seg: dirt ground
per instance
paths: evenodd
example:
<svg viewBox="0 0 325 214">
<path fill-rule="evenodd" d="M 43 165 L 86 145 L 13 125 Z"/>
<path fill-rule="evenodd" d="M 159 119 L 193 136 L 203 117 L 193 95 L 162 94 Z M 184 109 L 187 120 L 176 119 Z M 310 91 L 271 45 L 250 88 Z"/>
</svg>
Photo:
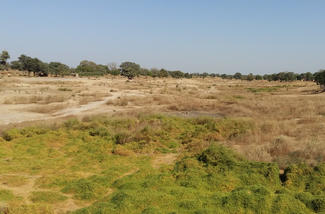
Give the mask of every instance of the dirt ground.
<svg viewBox="0 0 325 214">
<path fill-rule="evenodd" d="M 254 132 L 247 136 L 225 143 L 239 151 L 252 160 L 287 162 L 290 154 L 309 160 L 311 163 L 325 159 L 325 147 L 324 143 L 325 135 L 325 93 L 319 93 L 319 86 L 312 82 L 292 82 L 288 83 L 260 81 L 224 80 L 217 78 L 172 79 L 168 78 L 148 78 L 140 77 L 130 81 L 120 77 L 80 78 L 5 77 L 0 80 L 0 131 L 15 126 L 30 124 L 34 121 L 56 121 L 75 116 L 80 118 L 90 115 L 104 114 L 109 115 L 127 115 L 141 112 L 146 113 L 164 113 L 177 116 L 190 117 L 241 117 L 250 118 L 255 124 Z M 281 159 L 284 154 L 285 158 Z"/>
</svg>

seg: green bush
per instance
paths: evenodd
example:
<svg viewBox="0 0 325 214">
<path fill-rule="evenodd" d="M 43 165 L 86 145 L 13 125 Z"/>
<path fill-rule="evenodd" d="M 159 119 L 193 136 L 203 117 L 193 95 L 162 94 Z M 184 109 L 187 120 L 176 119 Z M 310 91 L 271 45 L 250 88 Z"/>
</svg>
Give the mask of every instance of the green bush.
<svg viewBox="0 0 325 214">
<path fill-rule="evenodd" d="M 316 212 L 325 212 L 325 197 L 318 197 L 316 198 L 311 201 L 312 209 Z"/>
<path fill-rule="evenodd" d="M 213 145 L 202 153 L 198 158 L 198 160 L 202 162 L 206 165 L 217 166 L 224 169 L 232 169 L 236 164 L 239 158 L 231 151 L 223 146 Z"/>
<path fill-rule="evenodd" d="M 94 183 L 86 179 L 80 179 L 80 180 L 69 183 L 67 186 L 62 189 L 62 192 L 67 193 L 74 193 L 77 199 L 86 200 L 92 199 L 96 197 L 96 189 L 97 185 Z"/>
<path fill-rule="evenodd" d="M 10 141 L 17 138 L 21 137 L 22 135 L 20 131 L 21 130 L 16 129 L 13 129 L 3 132 L 2 137 L 4 140 L 9 141 Z"/>
<path fill-rule="evenodd" d="M 324 164 L 320 164 L 319 166 L 313 167 L 308 166 L 304 164 L 299 164 L 301 165 L 293 165 L 286 168 L 283 177 L 284 183 L 287 188 L 296 190 L 309 192 L 313 194 L 320 194 L 320 192 L 324 192 L 325 190 L 325 181 L 324 168 Z"/>
<path fill-rule="evenodd" d="M 159 115 L 141 115 L 127 118 L 89 118 L 82 121 L 71 120 L 60 126 L 51 129 L 43 128 L 12 129 L 5 132 L 10 143 L 0 143 L 0 168 L 3 173 L 16 173 L 20 171 L 29 175 L 44 175 L 36 181 L 37 188 L 48 188 L 50 192 L 44 191 L 33 192 L 30 199 L 37 204 L 54 204 L 59 205 L 65 196 L 55 191 L 59 189 L 63 192 L 71 194 L 76 199 L 93 203 L 89 206 L 74 212 L 83 214 L 94 213 L 216 213 L 224 214 L 237 213 L 324 213 L 325 181 L 325 163 L 313 167 L 308 165 L 292 165 L 286 168 L 283 176 L 279 177 L 279 169 L 278 164 L 249 161 L 216 141 L 226 140 L 248 134 L 254 127 L 252 121 L 242 118 L 189 118 L 174 117 Z M 168 166 L 161 166 L 155 162 L 156 154 L 160 156 L 169 152 L 180 152 L 176 164 Z M 12 193 L 0 190 L 0 200 L 13 202 L 17 199 Z"/>
</svg>

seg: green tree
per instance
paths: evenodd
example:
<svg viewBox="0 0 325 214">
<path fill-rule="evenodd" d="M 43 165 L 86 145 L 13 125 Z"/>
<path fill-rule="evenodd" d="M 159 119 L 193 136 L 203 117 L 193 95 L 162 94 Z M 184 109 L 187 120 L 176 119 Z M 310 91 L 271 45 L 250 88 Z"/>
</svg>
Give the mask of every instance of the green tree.
<svg viewBox="0 0 325 214">
<path fill-rule="evenodd" d="M 67 75 L 70 71 L 70 70 L 69 66 L 66 65 L 59 62 L 50 62 L 49 65 L 49 73 L 56 76 L 62 76 Z"/>
<path fill-rule="evenodd" d="M 42 76 L 47 76 L 49 67 L 48 64 L 43 62 L 37 58 L 33 58 L 25 55 L 21 55 L 18 59 L 18 60 L 19 61 L 14 63 L 14 67 L 16 67 L 23 71 L 27 71 L 29 75 L 31 73 L 29 72 L 34 72 L 35 75 Z"/>
<path fill-rule="evenodd" d="M 4 50 L 0 55 L 0 70 L 3 70 L 8 69 L 7 61 L 10 57 L 9 53 L 7 53 L 9 52 Z"/>
<path fill-rule="evenodd" d="M 247 75 L 247 80 L 250 81 L 254 80 L 254 75 L 251 73 Z"/>
<path fill-rule="evenodd" d="M 140 65 L 137 64 L 133 62 L 123 62 L 120 66 L 121 71 L 121 75 L 124 76 L 125 76 L 129 79 L 133 79 L 140 71 L 141 68 Z"/>
<path fill-rule="evenodd" d="M 174 78 L 183 78 L 184 77 L 184 73 L 180 71 L 176 70 L 178 71 L 169 71 L 170 76 Z"/>
<path fill-rule="evenodd" d="M 11 69 L 20 70 L 22 70 L 21 66 L 22 68 L 22 66 L 20 62 L 21 61 L 16 60 L 14 62 L 13 60 L 10 64 Z"/>
<path fill-rule="evenodd" d="M 164 69 L 161 69 L 158 74 L 159 77 L 168 77 L 168 71 Z"/>
<path fill-rule="evenodd" d="M 110 74 L 116 76 L 116 75 L 120 75 L 120 69 L 118 68 L 116 63 L 112 62 L 113 63 L 109 63 L 107 66 L 109 75 Z"/>
<path fill-rule="evenodd" d="M 78 73 L 82 76 L 101 76 L 106 74 L 109 73 L 108 66 L 97 64 L 94 62 L 86 60 L 82 60 L 75 70 Z"/>
<path fill-rule="evenodd" d="M 325 86 L 325 70 L 320 70 L 319 72 L 315 73 L 314 78 L 316 83 L 322 87 L 323 89 Z"/>
<path fill-rule="evenodd" d="M 260 75 L 256 75 L 255 78 L 255 80 L 262 80 L 264 78 Z"/>
<path fill-rule="evenodd" d="M 241 79 L 242 78 L 242 74 L 238 72 L 236 73 L 235 73 L 233 77 L 236 79 Z"/>
<path fill-rule="evenodd" d="M 307 72 L 305 75 L 305 81 L 313 81 L 314 79 L 314 77 L 312 73 L 311 72 Z"/>
</svg>

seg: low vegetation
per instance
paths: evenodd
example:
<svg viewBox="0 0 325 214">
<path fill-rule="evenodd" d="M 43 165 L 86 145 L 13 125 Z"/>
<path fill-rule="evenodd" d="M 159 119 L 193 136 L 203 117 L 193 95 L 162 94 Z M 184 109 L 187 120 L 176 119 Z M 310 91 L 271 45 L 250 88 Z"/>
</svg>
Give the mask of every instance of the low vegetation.
<svg viewBox="0 0 325 214">
<path fill-rule="evenodd" d="M 86 117 L 82 121 L 74 119 L 66 121 L 64 124 L 45 127 L 29 127 L 18 129 L 11 129 L 4 132 L 0 141 L 0 174 L 25 177 L 24 182 L 17 181 L 17 185 L 26 188 L 23 194 L 9 185 L 1 185 L 0 190 L 0 201 L 6 203 L 9 213 L 36 213 L 71 212 L 80 214 L 93 213 L 237 213 L 320 213 L 325 211 L 325 166 L 322 161 L 313 166 L 301 163 L 287 165 L 281 173 L 278 164 L 274 162 L 261 162 L 249 161 L 229 148 L 227 142 L 249 136 L 255 131 L 256 125 L 252 120 L 240 117 L 228 118 L 195 117 L 191 118 L 161 115 L 140 114 L 136 116 L 105 118 L 106 117 Z M 160 165 L 153 165 L 156 157 L 166 157 L 165 162 L 160 161 Z M 31 190 L 26 187 L 32 183 Z M 171 156 L 176 158 L 170 161 Z"/>
<path fill-rule="evenodd" d="M 72 69 L 58 62 L 48 64 L 25 56 L 16 65 L 28 62 L 30 73 L 47 66 L 51 76 L 62 76 L 75 74 L 88 77 L 80 78 L 42 78 L 7 77 L 0 80 L 0 89 L 2 112 L 0 147 L 0 213 L 30 214 L 75 213 L 79 214 L 100 213 L 324 213 L 325 189 L 324 163 L 325 159 L 324 95 L 313 81 L 323 87 L 323 72 L 300 74 L 285 72 L 272 75 L 227 75 L 185 74 L 179 71 L 167 71 L 163 69 L 146 69 L 132 62 L 125 62 L 118 68 L 115 64 L 101 65 L 83 60 L 77 68 Z M 3 69 L 10 69 L 15 63 L 6 63 L 8 58 L 5 53 L 1 64 Z M 48 120 L 32 127 L 30 120 Z M 8 121 L 26 123 L 9 125 Z M 76 115 L 79 119 L 62 119 Z M 178 80 L 187 77 L 203 77 Z M 39 76 L 49 74 L 37 72 Z M 9 128 L 17 125 L 23 128 Z M 102 75 L 106 77 L 93 77 Z"/>
<path fill-rule="evenodd" d="M 46 191 L 35 191 L 37 192 L 32 192 L 30 198 L 31 201 L 37 203 L 55 203 L 63 201 L 67 199 L 67 197 L 63 195 L 56 192 Z"/>
</svg>

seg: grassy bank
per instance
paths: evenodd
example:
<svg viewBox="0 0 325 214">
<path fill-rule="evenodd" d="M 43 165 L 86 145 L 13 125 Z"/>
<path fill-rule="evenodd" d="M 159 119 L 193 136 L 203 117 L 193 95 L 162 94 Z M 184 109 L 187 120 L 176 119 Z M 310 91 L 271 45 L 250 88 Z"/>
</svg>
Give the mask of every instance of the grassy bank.
<svg viewBox="0 0 325 214">
<path fill-rule="evenodd" d="M 81 213 L 318 213 L 325 212 L 325 165 L 309 166 L 304 164 L 287 166 L 283 174 L 279 175 L 279 166 L 275 163 L 268 163 L 248 161 L 225 146 L 227 140 L 244 137 L 254 131 L 255 125 L 251 120 L 244 118 L 224 118 L 220 119 L 204 118 L 186 118 L 158 115 L 142 115 L 126 118 L 105 118 L 101 117 L 85 118 L 81 121 L 69 120 L 62 125 L 49 127 L 33 127 L 7 130 L 0 139 L 0 202 L 12 213 L 64 213 L 68 212 Z M 12 178 L 8 183 L 8 176 Z"/>
</svg>

